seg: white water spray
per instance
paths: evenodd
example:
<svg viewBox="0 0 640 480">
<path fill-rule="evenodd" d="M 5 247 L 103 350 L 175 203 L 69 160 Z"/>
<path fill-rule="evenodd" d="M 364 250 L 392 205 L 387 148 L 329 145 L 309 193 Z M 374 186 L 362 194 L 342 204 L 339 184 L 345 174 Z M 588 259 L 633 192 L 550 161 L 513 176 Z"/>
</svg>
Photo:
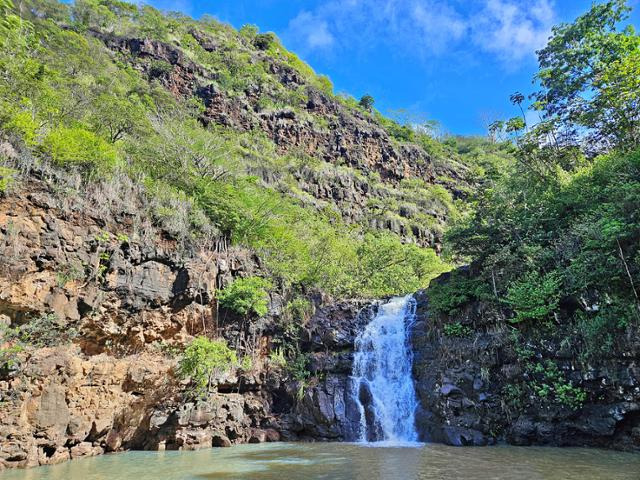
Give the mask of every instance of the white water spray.
<svg viewBox="0 0 640 480">
<path fill-rule="evenodd" d="M 354 360 L 352 374 L 352 397 L 360 412 L 360 425 L 359 440 L 365 442 L 374 442 L 383 441 L 393 443 L 416 442 L 418 438 L 415 426 L 415 414 L 417 401 L 412 376 L 412 355 L 408 340 L 408 330 L 415 320 L 416 302 L 411 294 L 404 297 L 396 297 L 381 305 L 376 316 L 356 339 Z"/>
</svg>

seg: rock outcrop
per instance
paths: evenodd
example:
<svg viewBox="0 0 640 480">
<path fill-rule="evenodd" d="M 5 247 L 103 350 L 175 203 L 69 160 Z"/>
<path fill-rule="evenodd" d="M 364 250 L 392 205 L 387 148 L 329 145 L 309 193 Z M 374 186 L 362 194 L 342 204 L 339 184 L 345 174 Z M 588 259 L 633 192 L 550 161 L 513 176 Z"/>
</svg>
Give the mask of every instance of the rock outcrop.
<svg viewBox="0 0 640 480">
<path fill-rule="evenodd" d="M 249 50 L 252 64 L 266 65 L 268 73 L 278 85 L 277 89 L 269 82 L 251 84 L 239 95 L 231 95 L 218 86 L 219 76 L 214 70 L 189 60 L 178 46 L 148 39 L 128 38 L 92 31 L 108 48 L 178 97 L 196 97 L 204 103 L 205 110 L 200 119 L 204 124 L 221 125 L 242 132 L 259 132 L 273 142 L 279 153 L 314 159 L 315 168 L 303 164 L 289 167 L 289 172 L 301 191 L 311 197 L 319 208 L 330 204 L 348 223 L 357 223 L 381 230 L 390 230 L 417 244 L 441 249 L 442 229 L 447 217 L 447 207 L 434 198 L 417 201 L 400 188 L 403 180 L 419 180 L 427 187 L 435 185 L 448 189 L 455 199 L 463 196 L 468 184 L 466 166 L 435 157 L 419 145 L 399 141 L 390 136 L 375 117 L 347 106 L 336 97 L 325 93 L 312 85 L 290 66 L 259 50 Z M 260 164 L 251 173 L 261 177 L 264 182 L 277 188 L 284 171 L 275 172 Z M 210 52 L 219 50 L 214 38 L 194 30 L 193 35 L 202 48 Z M 282 90 L 292 97 L 289 107 L 267 108 L 261 103 L 266 99 L 277 105 Z M 375 205 L 391 200 L 401 203 L 394 211 L 382 216 Z M 416 213 L 429 221 L 416 220 Z"/>
<path fill-rule="evenodd" d="M 506 326 L 505 312 L 493 309 L 480 302 L 469 303 L 457 316 L 449 317 L 436 316 L 429 310 L 428 291 L 418 293 L 418 319 L 412 331 L 415 386 L 422 408 L 417 417 L 418 430 L 423 440 L 447 443 L 451 445 L 484 445 L 502 442 L 518 445 L 586 446 L 627 450 L 640 450 L 640 343 L 637 338 L 621 338 L 617 353 L 589 361 L 581 361 L 566 340 L 575 333 L 558 325 L 541 338 L 525 331 L 518 342 L 514 341 L 513 330 Z M 443 322 L 458 322 L 470 329 L 469 333 L 459 337 L 444 335 Z"/>
<path fill-rule="evenodd" d="M 40 328 L 23 351 L 14 354 L 17 365 L 0 371 L 0 466 L 9 468 L 52 464 L 75 458 L 128 449 L 193 449 L 296 438 L 336 440 L 348 437 L 349 425 L 340 406 L 347 397 L 346 383 L 350 368 L 354 337 L 371 314 L 367 302 L 358 301 L 333 304 L 320 295 L 311 298 L 317 310 L 302 332 L 302 350 L 308 354 L 311 373 L 308 384 L 286 380 L 282 368 L 268 361 L 271 345 L 281 334 L 279 327 L 284 292 L 273 292 L 268 316 L 247 326 L 215 305 L 215 291 L 241 276 L 259 273 L 259 261 L 243 249 L 197 249 L 181 244 L 168 233 L 145 222 L 143 199 L 132 191 L 114 196 L 104 209 L 92 208 L 94 198 L 70 202 L 43 182 L 33 181 L 20 194 L 0 198 L 0 310 L 2 354 L 11 352 L 12 342 L 2 339 L 9 330 L 27 324 Z M 252 335 L 257 346 L 251 367 L 237 367 L 217 378 L 217 390 L 204 398 L 193 397 L 188 383 L 175 375 L 177 357 L 174 353 L 200 334 L 223 336 L 242 353 L 244 337 Z"/>
</svg>

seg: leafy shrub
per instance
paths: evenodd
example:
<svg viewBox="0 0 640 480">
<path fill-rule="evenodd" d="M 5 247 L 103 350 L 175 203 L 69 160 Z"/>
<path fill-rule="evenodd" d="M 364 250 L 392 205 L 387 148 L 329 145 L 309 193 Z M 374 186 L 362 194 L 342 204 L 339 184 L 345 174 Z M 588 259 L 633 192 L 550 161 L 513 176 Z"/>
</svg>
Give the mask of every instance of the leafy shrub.
<svg viewBox="0 0 640 480">
<path fill-rule="evenodd" d="M 163 77 L 169 74 L 173 71 L 173 66 L 169 63 L 165 61 L 161 60 L 152 60 L 149 65 L 149 74 L 153 77 Z"/>
<path fill-rule="evenodd" d="M 272 364 L 281 368 L 286 367 L 287 361 L 283 348 L 277 347 L 270 352 L 269 357 L 269 362 Z"/>
<path fill-rule="evenodd" d="M 584 348 L 582 355 L 585 360 L 606 356 L 614 350 L 615 344 L 615 338 L 625 330 L 635 319 L 635 307 L 631 304 L 625 305 L 618 301 L 610 304 L 603 305 L 598 312 L 594 313 L 589 312 L 580 314 L 577 324 L 582 335 Z"/>
<path fill-rule="evenodd" d="M 258 34 L 254 37 L 253 43 L 255 47 L 261 50 L 268 50 L 277 40 L 275 35 L 271 32 L 264 33 Z"/>
<path fill-rule="evenodd" d="M 561 280 L 557 273 L 553 272 L 545 275 L 541 275 L 536 272 L 531 272 L 517 282 L 513 283 L 510 287 L 507 293 L 507 302 L 513 308 L 517 316 L 510 321 L 516 323 L 528 320 L 545 320 L 557 309 L 560 298 L 560 292 Z"/>
<path fill-rule="evenodd" d="M 237 357 L 235 352 L 229 348 L 224 340 L 212 340 L 203 336 L 199 336 L 192 341 L 186 348 L 178 364 L 178 374 L 182 379 L 190 378 L 195 387 L 197 393 L 201 395 L 206 393 L 209 390 L 213 376 L 227 371 L 237 364 Z"/>
<path fill-rule="evenodd" d="M 19 135 L 27 145 L 34 145 L 38 129 L 38 124 L 31 113 L 26 111 L 17 111 L 13 112 L 9 111 L 7 120 L 3 122 L 3 129 L 9 132 Z"/>
<path fill-rule="evenodd" d="M 374 98 L 371 95 L 367 94 L 360 98 L 359 103 L 358 101 L 359 106 L 365 110 L 370 112 L 372 109 L 375 102 Z"/>
<path fill-rule="evenodd" d="M 447 281 L 432 283 L 429 288 L 428 293 L 430 307 L 435 312 L 450 315 L 459 312 L 462 307 L 469 302 L 476 300 L 484 300 L 491 297 L 487 284 L 480 278 L 470 278 L 464 273 L 453 271 Z"/>
<path fill-rule="evenodd" d="M 581 408 L 587 396 L 585 391 L 579 387 L 574 386 L 571 382 L 566 380 L 556 364 L 552 360 L 547 360 L 544 364 L 538 363 L 533 366 L 532 371 L 535 378 L 531 383 L 534 393 L 543 400 L 555 401 L 555 402 L 575 410 Z"/>
<path fill-rule="evenodd" d="M 297 322 L 304 325 L 311 315 L 313 308 L 311 302 L 307 299 L 303 297 L 296 297 L 288 302 L 285 308 L 285 311 L 288 317 Z"/>
<path fill-rule="evenodd" d="M 508 407 L 517 411 L 522 409 L 524 405 L 526 397 L 522 387 L 518 384 L 510 384 L 505 385 L 502 390 L 502 396 L 505 403 Z"/>
<path fill-rule="evenodd" d="M 469 326 L 463 325 L 459 322 L 455 322 L 453 323 L 449 323 L 444 325 L 444 332 L 446 336 L 453 337 L 463 337 L 471 335 L 472 330 Z"/>
<path fill-rule="evenodd" d="M 0 372 L 9 371 L 18 369 L 20 364 L 20 360 L 19 355 L 24 349 L 21 345 L 17 344 L 13 344 L 0 347 Z"/>
<path fill-rule="evenodd" d="M 356 272 L 356 279 L 358 291 L 370 296 L 376 297 L 400 293 L 409 293 L 428 286 L 430 280 L 449 268 L 432 250 L 421 248 L 413 244 L 403 244 L 397 236 L 385 233 L 366 234 L 364 240 L 357 249 L 358 262 Z"/>
<path fill-rule="evenodd" d="M 332 95 L 334 87 L 332 82 L 328 76 L 324 75 L 318 75 L 316 78 L 316 84 L 320 90 L 329 95 Z"/>
<path fill-rule="evenodd" d="M 17 172 L 15 170 L 4 167 L 0 167 L 0 193 L 6 191 L 11 185 L 14 182 L 15 176 Z"/>
<path fill-rule="evenodd" d="M 311 374 L 308 368 L 309 364 L 309 358 L 308 354 L 298 354 L 295 358 L 287 362 L 286 367 L 287 374 L 290 378 L 298 383 L 297 397 L 300 401 L 304 394 L 305 389 L 308 385 Z"/>
<path fill-rule="evenodd" d="M 268 307 L 269 299 L 268 290 L 272 285 L 268 280 L 258 277 L 248 277 L 237 279 L 230 285 L 218 293 L 218 299 L 220 306 L 227 308 L 239 314 L 245 316 L 253 313 L 259 316 L 264 316 L 268 311 Z"/>
<path fill-rule="evenodd" d="M 50 132 L 45 138 L 42 145 L 43 152 L 50 157 L 53 162 L 60 166 L 78 166 L 87 173 L 100 172 L 109 172 L 115 168 L 117 160 L 117 153 L 114 147 L 94 133 L 82 128 L 67 128 L 61 127 Z"/>
<path fill-rule="evenodd" d="M 238 32 L 241 36 L 246 38 L 250 40 L 252 40 L 257 36 L 259 32 L 259 28 L 255 25 L 251 24 L 245 24 L 240 28 Z"/>
<path fill-rule="evenodd" d="M 19 368 L 19 354 L 29 347 L 41 348 L 54 346 L 70 342 L 75 339 L 78 333 L 76 329 L 59 321 L 55 314 L 50 313 L 34 318 L 19 326 L 14 327 L 0 326 L 0 345 L 4 344 L 0 349 L 0 371 L 15 370 Z"/>
</svg>

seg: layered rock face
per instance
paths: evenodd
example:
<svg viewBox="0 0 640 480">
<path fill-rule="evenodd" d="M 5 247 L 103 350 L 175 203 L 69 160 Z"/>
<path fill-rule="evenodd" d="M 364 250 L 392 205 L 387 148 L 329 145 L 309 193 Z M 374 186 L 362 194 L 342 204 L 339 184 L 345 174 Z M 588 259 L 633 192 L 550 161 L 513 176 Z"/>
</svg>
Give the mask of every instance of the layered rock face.
<svg viewBox="0 0 640 480">
<path fill-rule="evenodd" d="M 524 332 L 519 344 L 514 344 L 512 329 L 505 326 L 505 312 L 496 311 L 479 302 L 470 304 L 456 317 L 444 319 L 430 313 L 427 291 L 416 294 L 418 301 L 418 319 L 412 331 L 415 385 L 422 408 L 417 417 L 417 426 L 422 439 L 454 445 L 484 445 L 502 442 L 519 445 L 587 446 L 640 451 L 640 343 L 637 337 L 620 339 L 621 344 L 614 354 L 589 362 L 581 362 L 566 340 L 573 332 L 559 329 L 540 338 Z M 457 338 L 443 334 L 443 320 L 460 322 L 478 332 Z"/>
<path fill-rule="evenodd" d="M 199 99 L 205 104 L 205 110 L 200 119 L 205 124 L 229 127 L 239 132 L 260 132 L 273 142 L 278 153 L 310 158 L 323 167 L 296 166 L 287 171 L 273 171 L 259 164 L 250 173 L 261 177 L 264 182 L 277 188 L 284 174 L 290 174 L 302 192 L 309 196 L 319 209 L 327 205 L 334 206 L 346 222 L 362 224 L 375 229 L 388 230 L 422 246 L 441 248 L 443 227 L 447 216 L 446 208 L 436 198 L 412 200 L 399 187 L 404 180 L 419 180 L 425 184 L 443 186 L 457 199 L 469 187 L 465 165 L 434 158 L 419 145 L 399 142 L 391 137 L 374 117 L 347 106 L 309 84 L 300 73 L 259 50 L 249 49 L 252 64 L 266 64 L 271 78 L 292 97 L 302 90 L 304 99 L 282 108 L 265 108 L 261 102 L 265 99 L 278 104 L 278 92 L 268 83 L 252 83 L 242 93 L 233 95 L 215 86 L 219 76 L 214 70 L 190 60 L 178 46 L 147 39 L 119 37 L 98 32 L 91 32 L 111 50 L 145 74 L 152 81 L 158 81 L 168 90 L 178 97 Z M 208 52 L 223 51 L 213 38 L 195 30 L 191 33 L 201 47 Z M 394 210 L 381 215 L 375 204 L 391 201 L 402 203 Z M 157 70 L 158 62 L 167 65 L 167 69 Z"/>
<path fill-rule="evenodd" d="M 311 298 L 317 310 L 302 332 L 302 349 L 309 354 L 312 377 L 306 384 L 285 379 L 285 373 L 267 360 L 272 344 L 281 333 L 278 325 L 283 303 L 283 292 L 272 292 L 269 315 L 246 326 L 230 313 L 216 308 L 215 290 L 230 283 L 234 278 L 258 273 L 257 259 L 242 249 L 192 249 L 145 222 L 136 192 L 90 192 L 85 200 L 65 198 L 43 182 L 33 181 L 20 194 L 0 199 L 0 316 L 3 332 L 27 323 L 39 328 L 24 351 L 16 354 L 17 364 L 0 372 L 0 466 L 12 468 L 51 464 L 79 457 L 127 449 L 193 449 L 242 443 L 304 438 L 332 440 L 347 438 L 354 427 L 345 412 L 347 378 L 350 372 L 354 337 L 368 320 L 373 308 L 361 301 L 333 304 L 320 295 Z M 235 368 L 215 379 L 217 391 L 199 400 L 189 393 L 189 384 L 176 377 L 176 351 L 199 335 L 223 336 L 242 353 L 242 339 L 252 335 L 257 346 L 251 367 Z M 11 348 L 11 342 L 0 340 L 4 352 Z M 94 195 L 105 203 L 96 209 Z"/>
<path fill-rule="evenodd" d="M 353 365 L 354 345 L 356 337 L 376 314 L 379 304 L 362 301 L 354 301 L 341 303 L 319 310 L 312 320 L 303 346 L 310 356 L 310 371 L 318 381 L 312 384 L 299 395 L 292 411 L 285 419 L 287 431 L 295 433 L 296 438 L 308 440 L 354 440 L 358 438 L 360 425 L 360 413 L 352 395 L 350 380 Z"/>
<path fill-rule="evenodd" d="M 265 372 L 236 372 L 221 380 L 220 392 L 200 403 L 189 399 L 182 384 L 174 377 L 175 356 L 167 353 L 199 334 L 224 331 L 225 326 L 217 324 L 217 313 L 211 299 L 216 288 L 255 269 L 254 259 L 245 251 L 189 251 L 143 221 L 136 213 L 135 195 L 116 195 L 120 200 L 106 203 L 113 208 L 91 208 L 93 199 L 71 201 L 52 192 L 45 183 L 33 182 L 21 194 L 0 200 L 0 318 L 6 330 L 29 322 L 39 329 L 30 339 L 31 346 L 17 356 L 20 365 L 0 373 L 0 395 L 4 404 L 0 421 L 0 465 L 18 467 L 55 463 L 66 459 L 129 448 L 191 448 L 278 437 L 270 428 L 269 399 L 260 393 Z M 128 212 L 121 198 L 130 199 Z"/>
</svg>

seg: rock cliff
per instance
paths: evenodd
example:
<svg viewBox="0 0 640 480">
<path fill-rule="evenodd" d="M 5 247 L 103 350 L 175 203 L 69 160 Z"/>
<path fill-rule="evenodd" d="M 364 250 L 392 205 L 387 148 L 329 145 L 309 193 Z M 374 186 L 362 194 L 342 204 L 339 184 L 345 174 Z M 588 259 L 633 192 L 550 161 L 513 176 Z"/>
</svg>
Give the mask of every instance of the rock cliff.
<svg viewBox="0 0 640 480">
<path fill-rule="evenodd" d="M 280 168 L 275 170 L 264 164 L 256 164 L 249 170 L 269 185 L 278 186 L 288 174 L 300 190 L 312 198 L 318 209 L 331 204 L 348 223 L 357 223 L 382 230 L 389 230 L 423 246 L 441 248 L 443 226 L 450 212 L 436 195 L 416 199 L 402 185 L 403 181 L 418 179 L 426 187 L 438 185 L 455 198 L 462 198 L 469 187 L 468 170 L 463 164 L 431 153 L 419 145 L 393 138 L 374 115 L 347 106 L 336 97 L 328 94 L 310 84 L 298 71 L 258 49 L 247 49 L 251 64 L 265 64 L 271 81 L 250 83 L 243 91 L 232 93 L 216 86 L 220 79 L 214 68 L 190 60 L 179 46 L 148 39 L 128 38 L 92 31 L 93 35 L 102 41 L 107 48 L 142 72 L 150 82 L 157 81 L 179 98 L 198 98 L 205 108 L 199 119 L 205 125 L 230 127 L 236 131 L 265 135 L 281 155 L 293 155 L 313 160 L 306 164 L 291 166 L 285 171 Z M 193 34 L 198 46 L 209 53 L 221 55 L 226 50 L 205 33 L 194 30 Z M 395 205 L 389 209 L 379 207 L 390 202 Z M 286 105 L 279 98 L 288 94 Z M 160 62 L 165 68 L 157 69 Z"/>
<path fill-rule="evenodd" d="M 349 390 L 355 337 L 377 311 L 377 303 L 361 300 L 335 302 L 316 292 L 308 292 L 315 311 L 300 333 L 300 348 L 307 360 L 308 377 L 296 380 L 268 358 L 285 335 L 280 322 L 285 291 L 272 292 L 268 316 L 245 326 L 215 304 L 215 291 L 238 277 L 259 273 L 259 259 L 247 251 L 216 246 L 209 249 L 180 244 L 169 233 L 145 223 L 139 197 L 132 191 L 99 196 L 106 202 L 94 209 L 94 198 L 72 201 L 43 182 L 32 180 L 26 190 L 0 199 L 0 317 L 5 329 L 27 324 L 36 325 L 30 346 L 16 355 L 16 365 L 1 372 L 0 466 L 22 467 L 57 463 L 68 459 L 128 449 L 192 449 L 276 440 L 350 440 L 356 438 L 360 419 Z M 640 346 L 635 338 L 625 339 L 621 353 L 584 366 L 557 335 L 540 338 L 522 336 L 518 344 L 504 322 L 504 314 L 477 303 L 468 305 L 455 319 L 430 314 L 427 293 L 418 292 L 418 318 L 412 330 L 414 384 L 422 407 L 416 418 L 421 439 L 457 445 L 485 445 L 503 441 L 520 445 L 583 445 L 634 450 L 640 449 Z M 176 377 L 176 352 L 197 334 L 219 334 L 243 351 L 241 339 L 250 336 L 258 347 L 250 367 L 235 368 L 216 379 L 217 391 L 202 399 L 192 397 L 188 383 Z M 550 398 L 531 390 L 536 381 L 570 385 L 585 392 L 585 398 Z M 474 334 L 450 337 L 443 333 L 446 322 L 473 326 Z"/>
<path fill-rule="evenodd" d="M 21 467 L 51 464 L 74 458 L 127 449 L 192 449 L 290 438 L 337 440 L 348 436 L 343 405 L 347 397 L 345 387 L 350 368 L 354 337 L 369 317 L 368 302 L 358 301 L 334 304 L 319 295 L 313 296 L 316 311 L 303 332 L 303 348 L 309 355 L 313 379 L 303 388 L 267 359 L 274 341 L 282 335 L 279 320 L 284 292 L 273 292 L 267 317 L 246 327 L 260 348 L 250 367 L 236 368 L 216 379 L 217 391 L 203 400 L 190 395 L 188 384 L 175 377 L 176 352 L 196 335 L 217 333 L 236 346 L 246 334 L 231 313 L 217 308 L 214 298 L 216 289 L 239 277 L 258 272 L 258 259 L 242 249 L 192 249 L 145 222 L 138 209 L 141 199 L 132 191 L 114 197 L 99 208 L 92 208 L 93 198 L 70 200 L 43 182 L 33 180 L 21 193 L 0 199 L 0 317 L 4 330 L 33 324 L 34 334 L 25 350 L 15 354 L 15 364 L 0 373 L 0 398 L 3 406 L 0 421 L 0 466 Z M 4 341 L 5 352 L 10 350 L 11 342 Z"/>
<path fill-rule="evenodd" d="M 412 331 L 415 385 L 422 408 L 417 417 L 418 430 L 423 440 L 447 443 L 451 445 L 487 445 L 502 442 L 519 445 L 586 446 L 632 450 L 640 450 L 640 344 L 637 336 L 618 338 L 619 345 L 602 358 L 586 360 L 581 358 L 568 340 L 576 333 L 568 327 L 550 329 L 542 335 L 526 330 L 516 335 L 517 330 L 506 325 L 507 312 L 498 310 L 480 302 L 469 303 L 456 315 L 450 317 L 434 314 L 429 309 L 428 291 L 418 292 L 418 319 Z M 456 322 L 466 329 L 461 335 L 447 335 L 444 326 Z M 446 281 L 446 276 L 437 281 Z"/>
</svg>

